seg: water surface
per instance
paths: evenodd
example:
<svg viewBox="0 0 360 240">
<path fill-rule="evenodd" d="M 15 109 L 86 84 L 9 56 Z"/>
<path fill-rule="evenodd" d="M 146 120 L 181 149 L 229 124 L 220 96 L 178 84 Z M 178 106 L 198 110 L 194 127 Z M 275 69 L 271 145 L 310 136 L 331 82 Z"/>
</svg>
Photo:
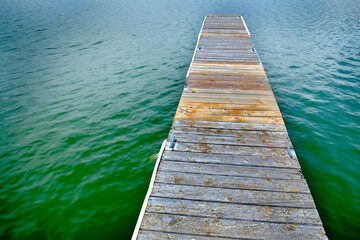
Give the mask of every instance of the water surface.
<svg viewBox="0 0 360 240">
<path fill-rule="evenodd" d="M 184 1 L 52 0 L 28 0 L 22 1 L 2 0 L 0 4 L 0 194 L 0 239 L 130 239 L 151 175 L 162 140 L 167 137 L 182 89 L 203 18 L 208 14 L 242 14 L 251 32 L 253 41 L 267 72 L 270 81 L 327 233 L 330 239 L 360 239 L 360 211 L 360 129 L 359 125 L 360 109 L 360 2 L 347 0 L 317 1 L 228 1 L 212 0 Z"/>
</svg>

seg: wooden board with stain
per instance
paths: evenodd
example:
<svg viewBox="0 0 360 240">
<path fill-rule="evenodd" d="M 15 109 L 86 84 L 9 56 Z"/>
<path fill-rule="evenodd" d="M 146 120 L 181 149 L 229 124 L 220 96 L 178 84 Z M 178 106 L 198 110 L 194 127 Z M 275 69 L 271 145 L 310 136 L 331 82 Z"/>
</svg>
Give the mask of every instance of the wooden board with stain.
<svg viewBox="0 0 360 240">
<path fill-rule="evenodd" d="M 327 239 L 317 209 L 306 181 L 303 176 L 295 151 L 289 137 L 280 111 L 261 62 L 251 40 L 246 24 L 241 15 L 210 15 L 205 17 L 193 58 L 186 77 L 186 82 L 164 150 L 159 157 L 147 195 L 132 240 L 139 239 Z"/>
</svg>

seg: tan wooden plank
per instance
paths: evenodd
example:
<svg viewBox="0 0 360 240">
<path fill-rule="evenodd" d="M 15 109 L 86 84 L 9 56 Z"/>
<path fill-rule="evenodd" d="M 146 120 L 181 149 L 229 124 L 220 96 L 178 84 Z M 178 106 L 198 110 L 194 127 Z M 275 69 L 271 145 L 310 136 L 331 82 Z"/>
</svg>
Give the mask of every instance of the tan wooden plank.
<svg viewBox="0 0 360 240">
<path fill-rule="evenodd" d="M 191 87 L 214 89 L 219 88 L 237 90 L 235 89 L 248 90 L 271 90 L 271 88 L 269 84 L 256 84 L 250 83 L 234 82 L 222 81 L 219 82 L 211 80 L 205 81 L 189 80 L 187 83 L 188 86 Z"/>
<path fill-rule="evenodd" d="M 206 89 L 206 88 L 210 89 L 214 89 L 218 87 L 220 87 L 226 89 L 230 89 L 235 90 L 239 89 L 244 90 L 271 90 L 270 85 L 265 85 L 267 86 L 261 85 L 259 86 L 238 84 L 227 84 L 227 83 L 215 86 L 212 84 L 205 84 L 199 83 L 201 84 L 194 82 L 196 83 L 191 83 L 187 85 L 190 87 L 200 87 Z"/>
<path fill-rule="evenodd" d="M 204 68 L 194 67 L 190 69 L 189 74 L 190 75 L 198 74 L 205 75 L 213 75 L 232 76 L 262 76 L 266 76 L 264 72 L 256 69 L 249 69 L 241 68 L 243 69 L 237 68 Z M 252 65 L 248 64 L 245 66 L 259 66 L 257 65 Z"/>
<path fill-rule="evenodd" d="M 144 223 L 142 229 L 144 230 L 148 229 L 152 230 L 165 231 L 175 233 L 184 233 L 188 234 L 197 233 L 198 235 L 209 236 L 227 237 L 231 238 L 262 239 L 265 237 L 269 239 L 320 239 L 326 239 L 325 234 L 321 226 L 293 224 L 273 223 L 235 220 L 206 218 L 179 215 L 151 213 L 144 216 Z"/>
<path fill-rule="evenodd" d="M 209 174 L 200 173 L 186 172 L 191 170 L 186 169 L 182 172 L 167 171 L 163 169 L 158 174 L 155 182 L 164 183 L 184 185 L 199 186 L 204 186 L 221 188 L 240 189 L 254 190 L 275 191 L 283 192 L 306 193 L 310 193 L 307 185 L 305 180 L 301 179 L 291 180 L 287 179 L 267 178 L 266 180 L 262 178 L 250 177 L 244 177 L 229 175 L 231 176 L 211 173 Z M 176 171 L 183 171 L 180 169 L 176 169 Z"/>
<path fill-rule="evenodd" d="M 236 50 L 234 49 L 247 50 L 252 49 L 252 45 L 251 41 L 247 38 L 235 38 L 239 40 L 237 42 L 233 41 L 232 45 L 230 41 L 228 38 L 224 38 L 220 39 L 204 40 L 200 41 L 199 46 L 201 50 L 196 51 L 200 52 L 204 50 L 206 51 L 217 50 Z M 230 44 L 225 43 L 230 42 Z M 227 40 L 229 40 L 228 41 L 224 41 Z"/>
<path fill-rule="evenodd" d="M 269 82 L 252 78 L 254 76 L 249 76 L 249 79 L 233 79 L 235 80 L 226 79 L 227 76 L 223 76 L 219 77 L 219 75 L 211 75 L 206 76 L 204 73 L 204 78 L 202 79 L 198 77 L 200 75 L 196 75 L 196 78 L 193 77 L 193 75 L 189 75 L 188 79 L 186 83 L 187 85 L 192 84 L 210 84 L 212 85 L 214 90 L 216 89 L 223 88 L 220 86 L 225 85 L 229 85 L 240 86 L 246 88 L 247 86 L 252 87 L 267 87 L 267 89 L 255 89 L 253 90 L 264 91 L 270 91 L 271 89 L 269 83 Z M 239 76 L 233 75 L 237 78 Z M 239 75 L 240 78 L 244 77 Z M 201 88 L 203 87 L 199 87 L 197 88 Z"/>
<path fill-rule="evenodd" d="M 251 123 L 257 123 L 278 124 L 284 124 L 282 117 L 253 117 L 233 116 L 227 116 L 207 115 L 184 115 L 180 113 L 176 113 L 175 118 L 175 119 L 182 120 L 192 120 L 215 121 L 220 122 L 218 121 L 228 122 L 232 122 Z"/>
<path fill-rule="evenodd" d="M 223 63 L 219 64 L 209 63 L 193 63 L 190 67 L 190 71 L 196 71 L 194 70 L 201 71 L 199 70 L 207 71 L 211 70 L 216 71 L 216 70 L 222 72 L 226 71 L 251 72 L 259 72 L 263 74 L 266 74 L 262 65 L 253 65 L 234 63 Z"/>
<path fill-rule="evenodd" d="M 193 186 L 155 183 L 152 196 L 173 198 L 205 201 L 203 200 L 214 202 L 227 202 L 245 204 L 288 207 L 299 208 L 315 208 L 315 205 L 310 194 L 300 193 L 275 192 L 269 191 L 260 191 L 237 189 L 216 188 L 208 187 Z"/>
<path fill-rule="evenodd" d="M 184 117 L 187 116 L 203 115 L 220 116 L 231 116 L 236 117 L 234 116 L 243 117 L 282 117 L 282 116 L 279 110 L 253 110 L 241 109 L 243 110 L 235 109 L 225 109 L 227 108 L 221 109 L 214 109 L 210 108 L 200 109 L 181 107 L 182 108 L 178 108 L 177 115 L 180 115 Z"/>
<path fill-rule="evenodd" d="M 202 201 L 203 202 L 197 201 L 176 199 L 152 197 L 150 198 L 147 211 L 152 212 L 174 214 L 182 214 L 186 215 L 206 217 L 228 219 L 246 220 L 253 221 L 279 222 L 295 224 L 299 224 L 322 225 L 316 209 L 289 208 L 283 207 L 263 206 L 235 204 L 231 203 L 218 203 Z"/>
<path fill-rule="evenodd" d="M 161 162 L 160 167 L 159 166 L 160 171 L 168 171 L 188 173 L 195 173 L 208 174 L 228 176 L 233 176 L 255 178 L 262 178 L 263 182 L 267 181 L 270 182 L 274 179 L 283 179 L 294 180 L 296 179 L 301 181 L 303 178 L 301 173 L 299 169 L 285 168 L 261 167 L 244 166 L 219 164 L 204 163 L 182 162 L 165 160 Z"/>
<path fill-rule="evenodd" d="M 178 106 L 179 110 L 188 108 L 193 109 L 217 109 L 238 110 L 254 110 L 271 111 L 271 110 L 275 111 L 279 111 L 279 109 L 277 105 L 257 104 L 243 104 L 223 103 L 205 103 L 193 102 L 181 101 Z"/>
<path fill-rule="evenodd" d="M 266 75 L 262 76 L 248 75 L 227 75 L 211 74 L 201 73 L 197 74 L 195 73 L 191 73 L 188 77 L 187 75 L 187 80 L 231 80 L 239 82 L 244 82 L 242 81 L 251 82 L 264 82 L 262 81 L 268 82 Z"/>
<path fill-rule="evenodd" d="M 188 152 L 168 151 L 164 151 L 162 158 L 164 160 L 168 160 L 186 162 L 206 163 L 221 164 L 233 165 L 250 166 L 271 167 L 286 168 L 292 168 L 301 169 L 297 159 L 287 156 L 279 157 L 259 156 L 249 155 L 251 153 L 244 153 L 248 155 L 231 154 L 220 154 L 206 153 Z"/>
</svg>

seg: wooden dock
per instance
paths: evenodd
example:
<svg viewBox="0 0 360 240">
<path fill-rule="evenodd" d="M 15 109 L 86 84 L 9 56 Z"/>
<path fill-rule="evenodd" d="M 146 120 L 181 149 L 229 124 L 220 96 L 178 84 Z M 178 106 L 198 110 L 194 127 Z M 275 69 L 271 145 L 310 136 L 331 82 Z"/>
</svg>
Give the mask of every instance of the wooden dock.
<svg viewBox="0 0 360 240">
<path fill-rule="evenodd" d="M 315 205 L 307 184 L 303 176 L 294 150 L 292 146 L 280 111 L 270 86 L 264 69 L 250 38 L 250 34 L 242 17 L 238 15 L 218 15 L 205 17 L 183 91 L 168 139 L 164 142 L 158 158 L 148 192 L 132 239 L 327 239 Z"/>
</svg>

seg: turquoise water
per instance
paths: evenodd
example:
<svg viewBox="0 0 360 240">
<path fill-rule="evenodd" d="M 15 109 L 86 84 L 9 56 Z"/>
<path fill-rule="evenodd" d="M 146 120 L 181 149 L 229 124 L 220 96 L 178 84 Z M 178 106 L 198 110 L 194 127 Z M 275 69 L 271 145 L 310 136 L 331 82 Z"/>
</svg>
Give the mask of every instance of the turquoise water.
<svg viewBox="0 0 360 240">
<path fill-rule="evenodd" d="M 329 239 L 360 239 L 360 120 L 360 1 L 264 1 L 184 1 L 51 0 L 28 0 L 22 1 L 2 0 L 0 4 L 0 194 L 0 239 L 130 239 L 149 183 L 152 171 L 162 140 L 167 137 L 182 89 L 203 18 L 207 14 L 242 14 L 251 32 L 253 41 L 266 70 L 305 175 L 312 192 Z"/>
</svg>

